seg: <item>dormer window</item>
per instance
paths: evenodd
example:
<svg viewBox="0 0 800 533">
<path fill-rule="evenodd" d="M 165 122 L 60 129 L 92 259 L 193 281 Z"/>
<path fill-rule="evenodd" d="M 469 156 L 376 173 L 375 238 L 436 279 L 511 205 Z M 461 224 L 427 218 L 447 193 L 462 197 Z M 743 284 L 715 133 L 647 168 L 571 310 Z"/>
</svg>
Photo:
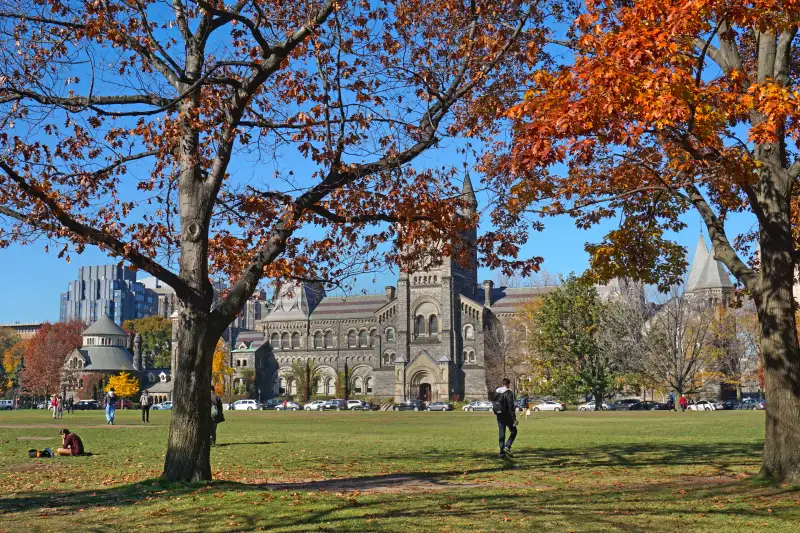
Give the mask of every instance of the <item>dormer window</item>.
<svg viewBox="0 0 800 533">
<path fill-rule="evenodd" d="M 159 375 L 160 382 L 162 383 L 166 383 L 167 381 L 167 375 L 165 372 L 161 372 Z"/>
</svg>

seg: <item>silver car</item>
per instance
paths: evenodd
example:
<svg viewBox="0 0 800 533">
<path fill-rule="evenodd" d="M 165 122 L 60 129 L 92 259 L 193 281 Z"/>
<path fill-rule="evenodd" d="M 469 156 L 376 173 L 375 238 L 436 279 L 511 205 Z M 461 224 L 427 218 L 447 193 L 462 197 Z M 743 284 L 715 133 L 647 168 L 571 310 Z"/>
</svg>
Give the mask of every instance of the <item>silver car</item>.
<svg viewBox="0 0 800 533">
<path fill-rule="evenodd" d="M 301 409 L 300 405 L 293 401 L 288 401 L 284 403 L 280 403 L 275 406 L 275 411 L 281 411 L 286 410 L 297 411 Z"/>
</svg>

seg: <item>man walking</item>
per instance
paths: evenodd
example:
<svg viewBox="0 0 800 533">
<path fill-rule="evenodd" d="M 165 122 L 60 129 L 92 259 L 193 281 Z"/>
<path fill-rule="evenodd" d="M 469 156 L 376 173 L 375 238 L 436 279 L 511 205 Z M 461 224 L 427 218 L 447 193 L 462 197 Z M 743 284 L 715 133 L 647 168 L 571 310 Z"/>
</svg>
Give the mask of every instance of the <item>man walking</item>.
<svg viewBox="0 0 800 533">
<path fill-rule="evenodd" d="M 149 394 L 148 390 L 145 389 L 142 394 L 140 398 L 140 405 L 142 417 L 142 423 L 149 423 L 149 412 L 152 405 L 152 398 Z"/>
<path fill-rule="evenodd" d="M 683 395 L 681 395 L 679 402 L 682 412 L 685 412 L 688 402 L 685 396 Z"/>
<path fill-rule="evenodd" d="M 675 397 L 674 392 L 671 391 L 668 396 L 667 401 L 667 410 L 670 411 L 676 410 L 675 403 Z"/>
<path fill-rule="evenodd" d="M 499 434 L 499 438 L 500 458 L 513 457 L 511 448 L 517 434 L 517 424 L 514 393 L 510 389 L 510 381 L 507 377 L 502 380 L 502 386 L 496 389 L 493 404 L 493 409 L 497 419 Z M 507 441 L 505 439 L 507 427 L 511 435 Z"/>
</svg>

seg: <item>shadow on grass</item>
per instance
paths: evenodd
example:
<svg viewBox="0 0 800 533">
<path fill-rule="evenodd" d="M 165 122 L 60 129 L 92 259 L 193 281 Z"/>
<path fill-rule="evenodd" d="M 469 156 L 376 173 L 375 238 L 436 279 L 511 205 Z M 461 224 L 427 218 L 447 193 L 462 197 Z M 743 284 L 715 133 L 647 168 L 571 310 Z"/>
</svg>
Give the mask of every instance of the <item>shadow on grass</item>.
<svg viewBox="0 0 800 533">
<path fill-rule="evenodd" d="M 154 480 L 108 488 L 57 493 L 13 493 L 0 497 L 0 514 L 33 511 L 58 514 L 69 513 L 89 507 L 167 506 L 172 498 L 189 495 L 199 499 L 206 497 L 221 504 L 207 507 L 195 503 L 190 511 L 171 509 L 170 516 L 176 520 L 218 519 L 225 509 L 218 499 L 227 492 L 250 493 L 279 490 L 300 493 L 324 490 L 327 495 L 313 505 L 290 515 L 281 512 L 280 521 L 262 509 L 239 511 L 235 529 L 244 531 L 260 528 L 303 531 L 324 522 L 327 531 L 350 531 L 354 520 L 425 520 L 428 524 L 441 520 L 486 521 L 488 516 L 513 515 L 514 519 L 565 520 L 583 530 L 641 531 L 643 527 L 629 516 L 634 509 L 656 518 L 662 516 L 676 518 L 686 513 L 702 512 L 712 517 L 716 513 L 746 517 L 781 519 L 781 511 L 774 515 L 744 502 L 734 509 L 715 508 L 708 502 L 720 497 L 737 497 L 744 492 L 762 491 L 771 498 L 793 490 L 758 486 L 747 481 L 719 480 L 711 484 L 698 480 L 678 485 L 672 482 L 646 483 L 598 492 L 563 487 L 539 491 L 534 487 L 514 486 L 515 474 L 479 488 L 468 481 L 471 475 L 494 474 L 506 471 L 531 473 L 567 467 L 574 469 L 608 467 L 634 468 L 697 465 L 712 466 L 723 472 L 734 466 L 756 466 L 759 462 L 761 446 L 754 443 L 724 443 L 712 445 L 603 445 L 587 449 L 518 450 L 514 461 L 504 461 L 491 454 L 416 452 L 414 458 L 424 462 L 425 457 L 436 458 L 439 463 L 469 458 L 479 461 L 482 466 L 435 472 L 421 471 L 352 477 L 304 483 L 254 484 L 220 481 L 211 483 L 177 484 Z M 344 494 L 355 491 L 375 493 L 360 496 L 358 501 Z M 379 460 L 405 459 L 409 456 L 381 456 Z M 509 486 L 502 485 L 507 478 Z"/>
<path fill-rule="evenodd" d="M 262 441 L 260 442 L 239 442 L 219 443 L 214 446 L 217 447 L 222 447 L 251 445 L 265 445 L 282 444 L 286 444 L 288 441 Z"/>
</svg>

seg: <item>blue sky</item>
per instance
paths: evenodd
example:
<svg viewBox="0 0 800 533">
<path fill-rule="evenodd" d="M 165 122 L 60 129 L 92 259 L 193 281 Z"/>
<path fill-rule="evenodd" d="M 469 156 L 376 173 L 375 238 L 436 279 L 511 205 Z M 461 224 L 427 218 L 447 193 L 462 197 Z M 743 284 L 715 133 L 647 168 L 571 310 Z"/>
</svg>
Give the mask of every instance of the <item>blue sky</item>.
<svg viewBox="0 0 800 533">
<path fill-rule="evenodd" d="M 72 254 L 70 263 L 58 258 L 55 252 L 45 253 L 43 242 L 24 246 L 15 245 L 0 251 L 0 277 L 3 281 L 0 303 L 0 323 L 7 323 L 44 320 L 55 321 L 59 318 L 59 295 L 66 290 L 68 282 L 76 278 L 79 266 L 105 264 L 115 262 L 94 247 L 90 247 L 81 255 Z M 546 259 L 542 267 L 552 274 L 566 274 L 571 271 L 580 272 L 588 266 L 588 257 L 583 248 L 585 241 L 597 241 L 603 232 L 601 228 L 586 231 L 576 229 L 570 218 L 546 220 L 546 229 L 540 233 L 532 233 L 529 241 L 524 250 L 526 256 L 540 255 Z M 689 227 L 676 236 L 677 241 L 687 248 L 689 255 L 693 254 L 698 235 L 701 228 L 701 220 L 693 211 L 684 216 Z M 356 290 L 381 291 L 384 286 L 396 283 L 396 274 L 386 273 L 364 276 L 356 281 Z M 731 223 L 731 229 L 744 230 L 750 223 L 746 217 L 740 217 Z M 496 279 L 498 274 L 482 268 L 480 279 Z M 483 192 L 479 192 L 478 197 L 480 205 L 484 206 L 489 202 Z M 146 277 L 148 273 L 140 273 L 140 277 Z"/>
</svg>

